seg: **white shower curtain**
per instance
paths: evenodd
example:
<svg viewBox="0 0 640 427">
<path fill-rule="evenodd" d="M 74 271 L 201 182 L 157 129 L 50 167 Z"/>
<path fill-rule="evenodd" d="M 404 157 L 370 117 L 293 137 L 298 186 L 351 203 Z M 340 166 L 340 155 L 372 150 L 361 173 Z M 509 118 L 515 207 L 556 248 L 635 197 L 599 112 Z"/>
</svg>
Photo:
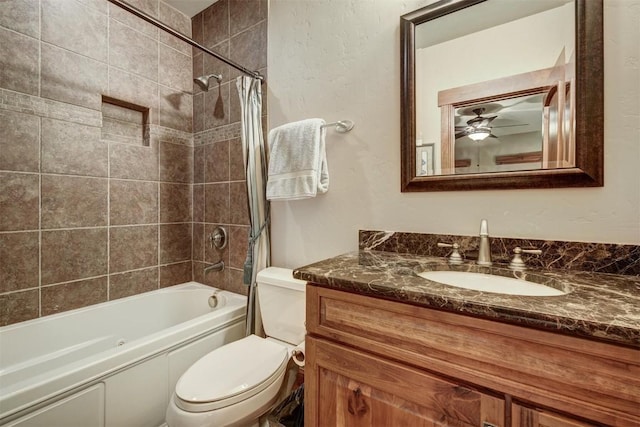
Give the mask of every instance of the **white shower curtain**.
<svg viewBox="0 0 640 427">
<path fill-rule="evenodd" d="M 261 81 L 250 76 L 242 76 L 237 78 L 236 83 L 240 99 L 241 109 L 241 136 L 245 168 L 250 224 L 249 246 L 244 267 L 244 283 L 249 286 L 247 309 L 247 336 L 262 328 L 256 300 L 256 277 L 258 272 L 270 265 L 270 247 L 269 220 L 270 206 L 266 198 L 267 159 L 262 127 L 262 104 Z"/>
</svg>

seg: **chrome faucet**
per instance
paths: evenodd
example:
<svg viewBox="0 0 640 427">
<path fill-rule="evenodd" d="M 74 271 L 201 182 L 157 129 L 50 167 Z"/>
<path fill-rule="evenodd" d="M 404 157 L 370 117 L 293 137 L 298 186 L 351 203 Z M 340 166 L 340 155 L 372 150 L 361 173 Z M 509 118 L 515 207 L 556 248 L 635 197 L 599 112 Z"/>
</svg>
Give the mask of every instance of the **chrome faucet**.
<svg viewBox="0 0 640 427">
<path fill-rule="evenodd" d="M 223 271 L 225 267 L 224 261 L 222 260 L 221 260 L 216 263 L 211 265 L 204 268 L 204 273 L 206 274 L 212 271 Z"/>
<path fill-rule="evenodd" d="M 208 237 L 210 244 L 211 248 L 215 248 L 221 250 L 225 248 L 228 242 L 226 229 L 222 226 L 217 226 L 214 230 Z M 204 268 L 204 274 L 206 274 L 213 271 L 216 272 L 224 271 L 225 267 L 225 262 L 221 258 L 221 260 L 211 265 Z"/>
<path fill-rule="evenodd" d="M 492 265 L 491 255 L 490 240 L 488 230 L 488 223 L 486 219 L 482 219 L 481 221 L 479 237 L 479 246 L 477 264 L 479 265 L 488 266 Z"/>
</svg>

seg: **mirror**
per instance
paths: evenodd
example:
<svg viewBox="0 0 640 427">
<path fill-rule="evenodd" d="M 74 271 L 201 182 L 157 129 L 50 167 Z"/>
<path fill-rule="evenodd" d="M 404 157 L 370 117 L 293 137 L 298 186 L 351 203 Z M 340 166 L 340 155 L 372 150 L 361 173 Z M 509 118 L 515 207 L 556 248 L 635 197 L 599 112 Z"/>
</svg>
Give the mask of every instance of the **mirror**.
<svg viewBox="0 0 640 427">
<path fill-rule="evenodd" d="M 603 186 L 603 95 L 602 0 L 442 0 L 401 17 L 401 155 L 402 191 L 430 191 Z"/>
</svg>

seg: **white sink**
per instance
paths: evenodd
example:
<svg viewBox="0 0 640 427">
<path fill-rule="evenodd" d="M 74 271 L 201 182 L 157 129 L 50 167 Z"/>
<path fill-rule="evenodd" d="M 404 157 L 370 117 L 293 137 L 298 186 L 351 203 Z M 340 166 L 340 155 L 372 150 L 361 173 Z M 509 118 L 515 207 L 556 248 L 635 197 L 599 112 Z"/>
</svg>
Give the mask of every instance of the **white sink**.
<svg viewBox="0 0 640 427">
<path fill-rule="evenodd" d="M 451 271 L 428 271 L 418 274 L 420 277 L 446 285 L 479 291 L 512 295 L 533 296 L 554 296 L 565 295 L 566 292 L 544 285 L 524 280 L 480 273 Z"/>
</svg>

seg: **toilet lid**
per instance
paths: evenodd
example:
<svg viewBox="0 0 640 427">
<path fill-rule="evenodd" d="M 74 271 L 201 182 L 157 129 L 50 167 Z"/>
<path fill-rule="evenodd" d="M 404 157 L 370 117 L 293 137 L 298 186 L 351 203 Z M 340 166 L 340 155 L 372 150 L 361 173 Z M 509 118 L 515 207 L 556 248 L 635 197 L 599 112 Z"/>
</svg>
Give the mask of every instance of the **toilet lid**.
<svg viewBox="0 0 640 427">
<path fill-rule="evenodd" d="M 226 406 L 248 398 L 265 388 L 272 382 L 272 378 L 278 376 L 286 367 L 286 363 L 289 357 L 288 350 L 283 346 L 254 335 L 251 335 L 242 339 L 220 347 L 201 358 L 186 371 L 179 380 L 176 386 L 177 405 L 183 409 L 196 412 L 215 409 Z"/>
</svg>

